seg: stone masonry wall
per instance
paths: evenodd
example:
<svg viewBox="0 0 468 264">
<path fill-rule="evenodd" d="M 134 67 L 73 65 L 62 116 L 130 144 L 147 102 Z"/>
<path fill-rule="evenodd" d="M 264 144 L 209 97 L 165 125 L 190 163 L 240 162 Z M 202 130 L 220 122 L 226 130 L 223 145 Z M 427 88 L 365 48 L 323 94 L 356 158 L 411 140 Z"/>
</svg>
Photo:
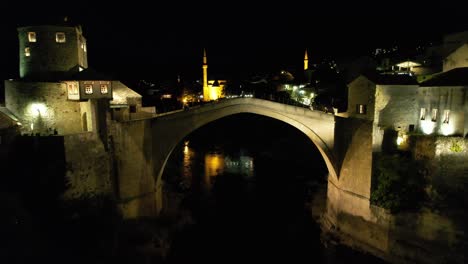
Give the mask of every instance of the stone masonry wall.
<svg viewBox="0 0 468 264">
<path fill-rule="evenodd" d="M 55 128 L 60 135 L 82 132 L 82 127 L 80 113 L 80 106 L 79 102 L 68 101 L 65 84 L 52 82 L 35 82 L 13 81 L 5 81 L 5 87 L 6 107 L 20 119 L 22 124 L 22 133 L 40 133 L 43 135 L 51 134 Z M 30 124 L 34 124 L 32 130 Z"/>
<path fill-rule="evenodd" d="M 115 156 L 115 169 L 117 173 L 118 189 L 118 194 L 120 201 L 120 207 L 125 218 L 134 218 L 148 216 L 153 217 L 157 215 L 156 201 L 155 182 L 153 167 L 152 143 L 153 137 L 150 122 L 142 120 L 143 121 L 118 122 L 114 122 L 110 128 Z"/>
</svg>

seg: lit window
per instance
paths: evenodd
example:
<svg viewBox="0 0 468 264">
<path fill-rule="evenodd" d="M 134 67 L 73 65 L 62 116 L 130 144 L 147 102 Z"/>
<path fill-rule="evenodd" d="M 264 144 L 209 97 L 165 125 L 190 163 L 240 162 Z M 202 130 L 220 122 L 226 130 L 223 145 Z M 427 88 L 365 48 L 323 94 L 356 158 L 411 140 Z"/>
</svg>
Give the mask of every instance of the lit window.
<svg viewBox="0 0 468 264">
<path fill-rule="evenodd" d="M 56 35 L 56 42 L 59 43 L 65 43 L 66 41 L 66 37 L 64 32 L 57 32 Z"/>
<path fill-rule="evenodd" d="M 449 122 L 449 120 L 450 110 L 444 110 L 444 117 L 443 122 L 444 124 L 448 124 Z"/>
<path fill-rule="evenodd" d="M 28 38 L 29 42 L 36 42 L 36 33 L 34 32 L 28 32 Z"/>
<path fill-rule="evenodd" d="M 81 43 L 81 47 L 84 51 L 85 53 L 87 51 L 86 44 L 87 43 L 83 42 Z"/>
<path fill-rule="evenodd" d="M 366 105 L 361 104 L 357 104 L 356 107 L 356 112 L 359 114 L 366 114 Z"/>
<path fill-rule="evenodd" d="M 85 94 L 92 94 L 93 92 L 93 88 L 92 84 L 86 84 L 85 87 Z"/>
<path fill-rule="evenodd" d="M 436 122 L 437 120 L 437 114 L 438 110 L 436 109 L 432 109 L 431 121 Z"/>
<path fill-rule="evenodd" d="M 29 47 L 25 47 L 24 52 L 25 56 L 27 57 L 31 56 L 30 49 Z"/>
<path fill-rule="evenodd" d="M 421 108 L 420 115 L 420 120 L 425 120 L 426 116 L 426 108 Z"/>
<path fill-rule="evenodd" d="M 108 92 L 108 85 L 106 84 L 101 84 L 100 86 L 101 94 L 107 94 Z"/>
</svg>

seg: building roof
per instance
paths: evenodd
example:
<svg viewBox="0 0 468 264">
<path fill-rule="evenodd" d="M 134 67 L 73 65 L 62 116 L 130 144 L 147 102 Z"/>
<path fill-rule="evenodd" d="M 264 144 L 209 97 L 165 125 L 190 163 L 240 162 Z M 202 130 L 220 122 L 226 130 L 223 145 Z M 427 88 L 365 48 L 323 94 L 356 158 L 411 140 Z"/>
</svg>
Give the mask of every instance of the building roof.
<svg viewBox="0 0 468 264">
<path fill-rule="evenodd" d="M 460 68 L 455 68 L 446 72 L 441 73 L 436 75 L 430 79 L 420 84 L 422 86 L 468 86 L 468 67 L 464 67 Z"/>
<path fill-rule="evenodd" d="M 112 77 L 108 75 L 98 72 L 93 69 L 89 68 L 88 68 L 78 72 L 77 72 L 71 75 L 70 78 L 74 80 L 112 80 Z"/>
<path fill-rule="evenodd" d="M 365 76 L 365 77 L 376 84 L 385 85 L 418 85 L 418 83 L 415 78 L 409 75 L 403 74 L 383 74 L 371 73 L 367 73 L 362 75 Z"/>
<path fill-rule="evenodd" d="M 18 119 L 18 118 L 11 113 L 6 107 L 0 107 L 0 129 L 3 129 L 11 127 L 18 125 L 19 120 Z"/>
<path fill-rule="evenodd" d="M 112 105 L 124 105 L 128 104 L 128 100 L 130 99 L 134 99 L 141 100 L 142 96 L 125 85 L 119 81 L 114 81 L 112 86 L 113 92 L 113 100 L 109 103 Z"/>
<path fill-rule="evenodd" d="M 396 64 L 396 66 L 406 68 L 414 67 L 419 66 L 421 66 L 421 64 L 415 61 L 406 60 Z"/>
</svg>

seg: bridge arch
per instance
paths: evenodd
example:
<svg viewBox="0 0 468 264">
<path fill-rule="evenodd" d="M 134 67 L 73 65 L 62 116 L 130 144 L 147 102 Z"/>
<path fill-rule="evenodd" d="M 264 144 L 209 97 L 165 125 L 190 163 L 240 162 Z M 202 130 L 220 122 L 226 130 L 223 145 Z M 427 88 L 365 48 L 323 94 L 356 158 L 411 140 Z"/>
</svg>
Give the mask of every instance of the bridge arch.
<svg viewBox="0 0 468 264">
<path fill-rule="evenodd" d="M 303 108 L 286 105 L 264 100 L 251 98 L 241 98 L 217 103 L 213 103 L 205 106 L 169 115 L 161 116 L 153 120 L 152 127 L 154 139 L 153 143 L 154 171 L 156 186 L 157 204 L 158 210 L 162 209 L 162 176 L 168 160 L 176 146 L 187 136 L 197 129 L 219 119 L 232 115 L 243 113 L 255 114 L 268 117 L 289 124 L 303 133 L 310 139 L 320 152 L 329 172 L 329 177 L 333 177 L 333 180 L 337 180 L 337 172 L 336 163 L 333 154 L 334 127 L 335 123 L 333 115 L 323 113 Z"/>
</svg>

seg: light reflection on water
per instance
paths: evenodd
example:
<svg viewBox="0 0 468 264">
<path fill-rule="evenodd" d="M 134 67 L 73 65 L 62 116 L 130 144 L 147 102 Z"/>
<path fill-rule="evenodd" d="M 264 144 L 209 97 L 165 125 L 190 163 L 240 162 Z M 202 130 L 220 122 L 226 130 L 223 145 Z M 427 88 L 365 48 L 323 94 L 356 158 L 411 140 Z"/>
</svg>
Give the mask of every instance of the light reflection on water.
<svg viewBox="0 0 468 264">
<path fill-rule="evenodd" d="M 225 173 L 243 175 L 248 178 L 254 177 L 254 158 L 248 154 L 241 150 L 237 155 L 227 155 L 223 152 L 215 151 L 210 151 L 205 153 L 203 161 L 202 160 L 204 169 L 201 183 L 203 189 L 210 191 L 212 188 L 217 176 Z M 182 176 L 185 182 L 192 182 L 194 177 L 193 173 L 195 169 L 194 167 L 197 163 L 197 158 L 194 151 L 186 141 L 183 151 L 183 159 Z"/>
</svg>

